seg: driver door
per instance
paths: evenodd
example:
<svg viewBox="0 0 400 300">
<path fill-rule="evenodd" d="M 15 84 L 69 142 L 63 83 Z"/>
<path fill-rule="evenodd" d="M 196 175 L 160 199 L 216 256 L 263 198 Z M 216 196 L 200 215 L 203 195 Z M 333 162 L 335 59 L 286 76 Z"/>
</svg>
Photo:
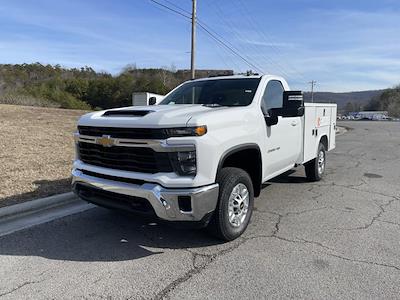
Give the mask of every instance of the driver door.
<svg viewBox="0 0 400 300">
<path fill-rule="evenodd" d="M 265 123 L 266 139 L 267 137 L 265 153 L 265 162 L 266 174 L 268 174 L 268 179 L 276 176 L 292 168 L 295 164 L 301 151 L 302 132 L 301 119 L 299 116 L 289 116 L 285 114 L 284 99 L 284 88 L 282 84 L 279 80 L 270 80 L 267 84 L 262 99 L 261 105 L 263 113 L 273 114 L 278 117 L 278 123 L 269 127 Z"/>
</svg>

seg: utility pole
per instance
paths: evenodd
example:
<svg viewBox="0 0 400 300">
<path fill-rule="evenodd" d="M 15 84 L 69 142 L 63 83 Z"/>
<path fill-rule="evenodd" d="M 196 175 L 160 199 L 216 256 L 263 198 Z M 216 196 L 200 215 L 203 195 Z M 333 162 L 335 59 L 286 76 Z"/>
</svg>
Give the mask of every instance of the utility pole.
<svg viewBox="0 0 400 300">
<path fill-rule="evenodd" d="M 195 79 L 195 58 L 196 38 L 196 12 L 197 0 L 192 0 L 192 26 L 191 45 L 191 78 L 194 79 Z"/>
<path fill-rule="evenodd" d="M 313 104 L 314 100 L 314 88 L 316 84 L 316 81 L 315 80 L 311 80 L 313 81 L 309 82 L 311 85 L 311 101 Z"/>
</svg>

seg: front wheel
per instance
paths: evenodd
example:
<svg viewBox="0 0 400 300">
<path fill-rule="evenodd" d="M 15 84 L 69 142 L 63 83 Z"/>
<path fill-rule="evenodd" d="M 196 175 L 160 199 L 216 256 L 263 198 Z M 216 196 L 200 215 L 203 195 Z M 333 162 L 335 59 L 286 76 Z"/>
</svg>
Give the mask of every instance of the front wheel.
<svg viewBox="0 0 400 300">
<path fill-rule="evenodd" d="M 305 165 L 305 169 L 307 178 L 309 181 L 320 181 L 322 178 L 325 172 L 326 162 L 326 152 L 325 147 L 321 142 L 318 147 L 317 157 L 309 162 L 308 161 Z"/>
<path fill-rule="evenodd" d="M 215 211 L 209 226 L 210 231 L 217 237 L 227 241 L 233 240 L 239 237 L 246 229 L 249 223 L 252 214 L 254 202 L 254 193 L 252 181 L 248 173 L 241 169 L 237 168 L 228 167 L 223 169 L 218 173 L 217 181 L 219 184 L 219 200 Z"/>
</svg>

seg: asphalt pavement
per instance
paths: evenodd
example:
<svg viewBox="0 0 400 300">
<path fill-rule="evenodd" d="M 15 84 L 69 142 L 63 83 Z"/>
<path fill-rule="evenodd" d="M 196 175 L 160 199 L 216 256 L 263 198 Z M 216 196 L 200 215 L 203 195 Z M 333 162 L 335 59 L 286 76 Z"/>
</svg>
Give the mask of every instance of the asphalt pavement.
<svg viewBox="0 0 400 300">
<path fill-rule="evenodd" d="M 328 154 L 327 174 L 323 182 L 311 183 L 305 181 L 303 167 L 298 168 L 265 184 L 261 196 L 257 198 L 252 221 L 243 237 L 229 243 L 223 243 L 198 230 L 180 230 L 146 220 L 123 215 L 100 208 L 96 208 L 17 232 L 0 238 L 0 298 L 9 299 L 203 299 L 255 299 L 272 298 L 343 299 L 400 299 L 400 123 L 380 122 L 340 122 L 350 130 L 337 138 L 337 149 Z"/>
</svg>

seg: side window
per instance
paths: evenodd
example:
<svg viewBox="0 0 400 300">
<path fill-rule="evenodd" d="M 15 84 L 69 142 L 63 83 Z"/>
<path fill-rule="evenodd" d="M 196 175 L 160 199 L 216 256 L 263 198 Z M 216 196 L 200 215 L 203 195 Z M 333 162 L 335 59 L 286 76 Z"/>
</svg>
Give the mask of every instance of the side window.
<svg viewBox="0 0 400 300">
<path fill-rule="evenodd" d="M 267 110 L 273 108 L 282 108 L 283 106 L 283 95 L 284 89 L 281 82 L 276 80 L 271 80 L 273 81 L 269 81 L 264 92 L 264 94 L 262 98 L 262 105 L 265 110 Z"/>
</svg>

